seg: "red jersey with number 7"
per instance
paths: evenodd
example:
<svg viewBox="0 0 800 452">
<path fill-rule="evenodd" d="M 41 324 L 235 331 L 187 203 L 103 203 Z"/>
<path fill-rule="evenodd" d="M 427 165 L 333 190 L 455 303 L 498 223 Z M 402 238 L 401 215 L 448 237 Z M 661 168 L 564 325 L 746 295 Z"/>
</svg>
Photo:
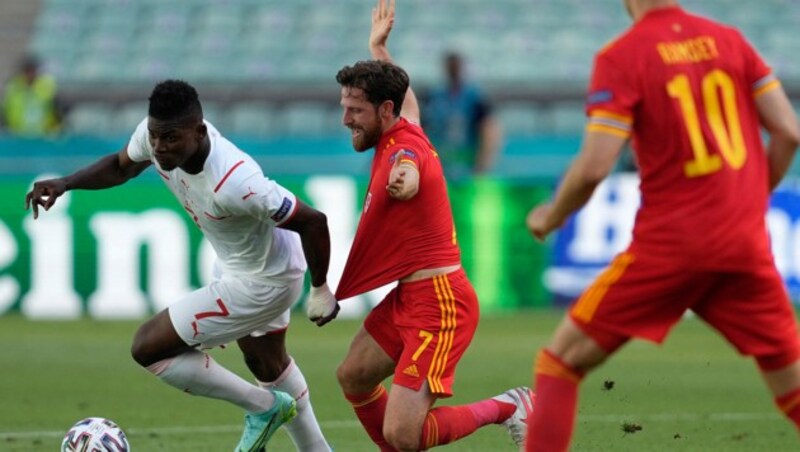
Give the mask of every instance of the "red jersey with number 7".
<svg viewBox="0 0 800 452">
<path fill-rule="evenodd" d="M 769 195 L 768 161 L 761 137 L 755 97 L 780 85 L 769 68 L 740 32 L 733 28 L 686 12 L 678 6 L 651 10 L 623 35 L 596 54 L 587 102 L 588 131 L 614 134 L 623 137 L 631 136 L 641 179 L 642 202 L 636 219 L 632 249 L 680 260 L 689 267 L 711 269 L 745 269 L 772 263 L 765 218 Z"/>
<path fill-rule="evenodd" d="M 398 280 L 419 270 L 449 266 L 460 263 L 460 251 L 457 244 L 451 208 L 441 164 L 433 147 L 420 126 L 401 118 L 395 125 L 384 133 L 375 149 L 371 170 L 371 176 L 356 234 L 336 294 L 338 300 L 349 298 Z M 398 158 L 400 162 L 413 165 L 419 171 L 419 190 L 413 198 L 402 202 L 390 197 L 386 189 L 390 172 Z"/>
</svg>

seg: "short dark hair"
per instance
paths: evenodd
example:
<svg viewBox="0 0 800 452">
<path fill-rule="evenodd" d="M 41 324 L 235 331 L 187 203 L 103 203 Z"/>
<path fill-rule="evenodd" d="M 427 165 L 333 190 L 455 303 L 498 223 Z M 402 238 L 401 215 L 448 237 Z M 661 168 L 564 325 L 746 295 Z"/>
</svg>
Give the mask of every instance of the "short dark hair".
<svg viewBox="0 0 800 452">
<path fill-rule="evenodd" d="M 202 108 L 200 103 L 198 94 L 194 87 L 182 80 L 166 80 L 157 84 L 154 88 L 149 98 L 149 102 L 148 115 L 154 119 L 165 120 L 202 119 Z"/>
<path fill-rule="evenodd" d="M 377 108 L 384 102 L 388 100 L 393 101 L 394 105 L 393 114 L 399 116 L 405 96 L 409 86 L 409 78 L 406 72 L 398 66 L 385 61 L 375 60 L 358 61 L 352 66 L 346 66 L 337 73 L 336 80 L 343 87 L 351 87 L 358 88 L 364 91 L 367 100 Z"/>
<path fill-rule="evenodd" d="M 20 59 L 19 66 L 20 70 L 25 71 L 37 71 L 41 66 L 41 62 L 39 58 L 35 55 L 31 54 L 26 54 Z"/>
</svg>

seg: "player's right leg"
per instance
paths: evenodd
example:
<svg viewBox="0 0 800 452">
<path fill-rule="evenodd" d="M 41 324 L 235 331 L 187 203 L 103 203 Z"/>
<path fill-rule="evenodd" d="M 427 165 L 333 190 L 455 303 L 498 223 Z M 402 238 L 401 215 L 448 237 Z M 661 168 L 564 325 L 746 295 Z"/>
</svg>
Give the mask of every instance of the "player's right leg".
<svg viewBox="0 0 800 452">
<path fill-rule="evenodd" d="M 381 451 L 392 451 L 396 450 L 386 441 L 383 435 L 384 418 L 388 399 L 388 394 L 382 383 L 384 379 L 394 372 L 395 363 L 365 329 L 361 327 L 353 340 L 346 356 L 337 369 L 337 378 L 345 397 L 350 403 L 354 410 L 357 417 L 369 436 Z M 382 312 L 381 304 L 370 313 Z"/>
<path fill-rule="evenodd" d="M 242 337 L 237 342 L 244 355 L 246 364 L 256 378 L 259 386 L 265 389 L 282 391 L 290 395 L 295 399 L 297 408 L 297 417 L 284 425 L 299 452 L 329 452 L 331 448 L 324 437 L 314 413 L 309 388 L 304 376 L 294 359 L 288 355 L 285 346 L 286 327 L 262 335 Z"/>
<path fill-rule="evenodd" d="M 534 369 L 536 400 L 536 407 L 528 423 L 528 430 L 526 442 L 526 451 L 551 452 L 568 450 L 573 431 L 577 408 L 579 384 L 586 373 L 604 361 L 608 355 L 596 342 L 579 328 L 569 316 L 565 316 L 555 333 L 549 345 L 540 351 L 535 360 Z"/>
</svg>

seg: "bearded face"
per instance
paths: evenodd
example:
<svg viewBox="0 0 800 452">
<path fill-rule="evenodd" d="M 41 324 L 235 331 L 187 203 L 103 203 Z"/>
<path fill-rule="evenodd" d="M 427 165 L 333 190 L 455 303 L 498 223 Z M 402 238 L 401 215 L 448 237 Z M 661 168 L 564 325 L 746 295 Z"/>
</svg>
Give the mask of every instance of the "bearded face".
<svg viewBox="0 0 800 452">
<path fill-rule="evenodd" d="M 341 96 L 341 104 L 343 108 L 343 114 L 342 123 L 351 130 L 351 138 L 354 149 L 358 152 L 363 152 L 376 146 L 381 136 L 383 123 L 376 107 L 367 100 L 365 93 L 361 89 L 353 87 L 342 87 Z"/>
</svg>

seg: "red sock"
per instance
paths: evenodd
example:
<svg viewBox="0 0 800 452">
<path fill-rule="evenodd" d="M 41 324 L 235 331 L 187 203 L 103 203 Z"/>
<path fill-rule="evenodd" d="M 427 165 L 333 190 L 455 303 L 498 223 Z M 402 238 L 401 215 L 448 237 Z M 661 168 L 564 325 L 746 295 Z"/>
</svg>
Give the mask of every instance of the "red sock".
<svg viewBox="0 0 800 452">
<path fill-rule="evenodd" d="M 800 387 L 788 393 L 776 398 L 775 401 L 779 408 L 789 419 L 789 420 L 795 424 L 796 428 L 800 430 Z"/>
<path fill-rule="evenodd" d="M 577 404 L 578 386 L 583 375 L 572 369 L 557 357 L 546 350 L 541 350 L 537 357 L 534 370 L 535 376 L 536 406 L 528 425 L 528 432 L 526 444 L 526 452 L 563 452 L 568 450 L 575 421 Z"/>
<path fill-rule="evenodd" d="M 379 448 L 381 452 L 393 452 L 396 450 L 390 446 L 383 436 L 382 432 L 386 407 L 388 399 L 388 393 L 382 385 L 378 385 L 374 390 L 368 393 L 355 395 L 351 394 L 345 394 L 345 398 L 350 402 L 359 420 L 372 440 Z"/>
<path fill-rule="evenodd" d="M 436 407 L 429 412 L 423 425 L 422 436 L 420 442 L 420 448 L 426 450 L 436 446 L 448 444 L 469 435 L 479 428 L 485 425 L 503 422 L 515 412 L 517 406 L 490 399 L 466 405 L 451 407 Z"/>
</svg>

